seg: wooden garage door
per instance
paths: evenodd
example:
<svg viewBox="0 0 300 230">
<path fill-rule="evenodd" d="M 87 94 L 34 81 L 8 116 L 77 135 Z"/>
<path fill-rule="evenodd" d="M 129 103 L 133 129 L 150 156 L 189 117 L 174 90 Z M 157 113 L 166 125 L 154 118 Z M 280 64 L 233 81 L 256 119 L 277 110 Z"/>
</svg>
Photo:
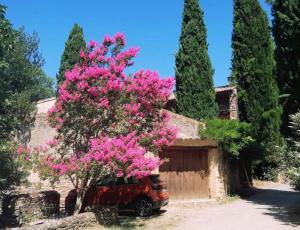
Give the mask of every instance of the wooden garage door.
<svg viewBox="0 0 300 230">
<path fill-rule="evenodd" d="M 161 179 L 167 183 L 167 189 L 170 195 L 170 199 L 186 199 L 205 198 L 209 198 L 208 171 L 208 151 L 204 149 L 169 149 L 163 151 L 160 155 L 161 158 L 166 158 L 170 161 L 164 163 L 159 169 Z"/>
</svg>

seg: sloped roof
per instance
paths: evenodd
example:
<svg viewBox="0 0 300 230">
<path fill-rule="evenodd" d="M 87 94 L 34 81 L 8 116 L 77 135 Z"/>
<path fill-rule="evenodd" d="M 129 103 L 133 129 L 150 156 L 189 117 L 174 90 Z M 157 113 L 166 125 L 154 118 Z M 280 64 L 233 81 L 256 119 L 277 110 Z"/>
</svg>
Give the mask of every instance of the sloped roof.
<svg viewBox="0 0 300 230">
<path fill-rule="evenodd" d="M 200 138 L 199 133 L 199 127 L 201 124 L 201 122 L 195 120 L 169 111 L 168 110 L 164 110 L 166 111 L 170 114 L 171 118 L 169 122 L 169 125 L 174 126 L 179 129 L 178 136 L 177 134 L 177 138 L 184 139 L 196 139 Z"/>
<path fill-rule="evenodd" d="M 215 87 L 215 91 L 216 93 L 227 92 L 231 91 L 236 89 L 236 86 L 232 86 L 227 85 L 223 86 Z M 168 100 L 174 100 L 176 99 L 175 94 L 176 93 L 172 92 L 169 97 Z"/>
<path fill-rule="evenodd" d="M 53 106 L 54 106 L 55 102 L 56 102 L 56 98 L 54 97 L 50 97 L 52 98 L 49 98 L 38 101 L 36 105 L 37 105 L 37 112 L 38 114 L 47 113 L 49 109 Z"/>
<path fill-rule="evenodd" d="M 200 138 L 199 133 L 199 128 L 200 122 L 181 115 L 165 110 L 166 111 L 170 114 L 171 120 L 170 118 L 169 125 L 171 126 L 175 126 L 179 131 L 177 137 L 177 138 L 184 139 L 195 139 Z M 51 98 L 45 99 L 37 102 L 37 113 L 40 115 L 46 115 L 49 109 L 55 104 L 57 98 L 53 97 Z"/>
<path fill-rule="evenodd" d="M 228 85 L 224 86 L 216 87 L 215 90 L 216 93 L 224 92 L 228 92 L 232 91 L 236 89 L 236 86 L 229 86 Z"/>
</svg>

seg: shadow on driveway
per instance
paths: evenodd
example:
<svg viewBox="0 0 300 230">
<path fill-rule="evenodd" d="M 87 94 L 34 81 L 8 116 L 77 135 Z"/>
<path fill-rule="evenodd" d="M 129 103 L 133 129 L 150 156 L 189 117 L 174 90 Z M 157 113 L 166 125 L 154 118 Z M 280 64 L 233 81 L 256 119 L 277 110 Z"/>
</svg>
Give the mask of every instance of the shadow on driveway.
<svg viewBox="0 0 300 230">
<path fill-rule="evenodd" d="M 242 190 L 239 195 L 240 195 L 242 199 L 255 204 L 261 205 L 264 207 L 257 207 L 263 210 L 263 214 L 271 216 L 276 219 L 282 222 L 286 225 L 289 225 L 295 227 L 300 225 L 300 193 L 290 189 L 288 185 L 282 185 L 279 187 L 274 189 L 270 189 L 266 188 L 267 189 L 254 188 L 250 189 Z"/>
</svg>

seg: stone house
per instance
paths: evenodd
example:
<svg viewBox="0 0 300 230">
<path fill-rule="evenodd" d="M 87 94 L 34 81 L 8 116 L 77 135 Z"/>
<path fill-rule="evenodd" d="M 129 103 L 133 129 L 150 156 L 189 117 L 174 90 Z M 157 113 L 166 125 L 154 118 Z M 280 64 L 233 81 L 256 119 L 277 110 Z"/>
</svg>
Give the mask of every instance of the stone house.
<svg viewBox="0 0 300 230">
<path fill-rule="evenodd" d="M 171 199 L 184 199 L 207 198 L 217 199 L 222 198 L 226 195 L 227 187 L 226 180 L 226 166 L 224 163 L 222 154 L 217 143 L 213 141 L 206 140 L 202 140 L 199 134 L 199 129 L 201 123 L 192 119 L 179 115 L 169 111 L 171 118 L 169 122 L 171 126 L 176 126 L 179 130 L 177 138 L 174 144 L 162 150 L 160 154 L 160 158 L 166 158 L 169 160 L 158 169 L 162 178 L 167 184 Z M 55 104 L 56 98 L 50 98 L 37 102 L 37 111 L 34 126 L 31 132 L 31 137 L 29 143 L 31 147 L 42 145 L 54 137 L 57 132 L 47 124 L 47 111 Z M 32 188 L 39 189 L 49 189 L 50 184 L 46 181 L 41 181 L 36 173 L 31 173 L 29 180 L 32 184 Z M 64 198 L 73 186 L 67 181 L 63 180 L 55 185 L 55 189 L 61 193 L 61 202 L 63 202 Z"/>
<path fill-rule="evenodd" d="M 234 86 L 225 86 L 215 87 L 216 96 L 216 100 L 219 108 L 219 116 L 220 118 L 233 120 L 238 119 L 238 105 L 237 88 Z"/>
<path fill-rule="evenodd" d="M 222 153 L 218 147 L 217 143 L 215 143 L 215 147 L 218 154 L 213 155 L 218 158 L 215 160 L 216 164 L 219 168 L 219 174 L 216 174 L 215 177 L 209 177 L 214 179 L 219 176 L 221 177 L 217 180 L 216 187 L 220 186 L 218 192 L 223 191 L 224 193 L 235 193 L 240 187 L 241 181 L 244 181 L 243 174 L 244 174 L 240 168 L 238 161 L 232 160 L 233 161 L 223 160 Z M 219 110 L 219 118 L 223 119 L 234 120 L 239 119 L 238 114 L 238 98 L 236 86 L 232 86 L 226 85 L 226 86 L 215 87 L 216 99 Z M 181 150 L 176 147 L 177 140 L 173 146 L 169 147 L 170 150 L 165 150 L 165 152 L 173 152 L 172 157 L 182 158 L 181 162 L 185 162 L 182 164 L 187 164 L 189 156 L 185 152 L 192 152 L 196 149 L 196 152 L 203 152 L 203 149 L 209 149 L 213 152 L 212 143 L 208 144 L 203 141 L 200 136 L 194 137 L 186 137 L 185 140 L 186 146 L 180 146 Z M 161 167 L 160 171 L 162 175 L 166 174 L 163 172 L 167 167 L 170 172 L 175 171 L 177 176 L 181 174 L 182 169 L 177 168 L 173 170 L 175 166 L 181 160 L 173 159 L 173 162 L 165 164 Z M 198 184 L 204 183 L 203 184 L 198 192 L 200 191 L 200 196 L 207 197 L 207 193 L 211 197 L 216 197 L 213 193 L 214 189 L 207 191 L 207 188 L 205 179 L 198 180 Z M 180 186 L 192 187 L 190 190 L 192 194 L 184 194 L 185 197 L 199 197 L 199 196 L 191 183 L 191 185 L 187 185 L 188 182 L 182 183 L 178 181 L 175 189 L 177 194 Z M 176 111 L 176 98 L 174 93 L 170 95 L 170 96 L 165 109 L 171 111 Z M 185 131 L 186 124 L 181 126 L 181 132 L 185 133 L 188 135 L 192 133 L 186 132 Z M 211 156 L 212 155 L 208 154 L 208 165 L 213 166 Z M 199 157 L 206 160 L 205 153 L 201 153 Z M 192 158 L 194 160 L 198 158 L 197 154 L 194 154 Z M 172 182 L 176 176 L 172 174 Z M 171 159 L 169 154 L 166 153 L 167 157 Z M 182 195 L 176 194 L 176 196 L 183 197 Z M 186 166 L 189 168 L 198 166 Z M 191 175 L 187 178 L 194 178 Z M 193 146 L 196 142 L 198 146 Z M 184 156 L 180 157 L 181 152 Z M 184 174 L 189 175 L 186 171 Z M 222 183 L 218 182 L 223 179 Z M 207 171 L 211 173 L 211 170 Z M 194 188 L 195 192 L 192 192 Z M 186 179 L 186 175 L 184 180 Z"/>
<path fill-rule="evenodd" d="M 161 177 L 167 184 L 168 190 L 173 199 L 178 199 L 212 198 L 214 199 L 223 198 L 226 194 L 227 189 L 226 180 L 226 165 L 223 159 L 222 151 L 219 148 L 218 144 L 211 140 L 202 140 L 199 134 L 199 127 L 203 126 L 204 124 L 184 116 L 169 112 L 171 116 L 170 125 L 175 126 L 180 130 L 173 145 L 163 149 L 160 154 L 160 158 L 165 158 L 169 160 L 161 166 L 159 170 Z"/>
<path fill-rule="evenodd" d="M 219 118 L 226 119 L 235 120 L 233 119 L 238 119 L 238 104 L 237 89 L 235 86 L 231 86 L 225 85 L 227 86 L 223 86 L 217 87 L 215 88 L 216 96 L 216 101 L 218 105 L 219 111 Z M 172 111 L 176 111 L 176 100 L 174 92 L 169 98 L 169 100 L 166 106 L 166 110 Z"/>
</svg>

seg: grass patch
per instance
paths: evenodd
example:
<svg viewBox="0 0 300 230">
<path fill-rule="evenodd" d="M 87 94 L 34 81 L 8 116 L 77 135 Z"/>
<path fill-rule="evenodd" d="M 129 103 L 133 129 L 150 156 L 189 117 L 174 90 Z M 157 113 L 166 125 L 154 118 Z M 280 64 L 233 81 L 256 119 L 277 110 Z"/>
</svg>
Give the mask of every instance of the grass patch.
<svg viewBox="0 0 300 230">
<path fill-rule="evenodd" d="M 236 194 L 232 195 L 229 195 L 220 201 L 220 204 L 227 204 L 240 199 L 240 196 Z"/>
</svg>

